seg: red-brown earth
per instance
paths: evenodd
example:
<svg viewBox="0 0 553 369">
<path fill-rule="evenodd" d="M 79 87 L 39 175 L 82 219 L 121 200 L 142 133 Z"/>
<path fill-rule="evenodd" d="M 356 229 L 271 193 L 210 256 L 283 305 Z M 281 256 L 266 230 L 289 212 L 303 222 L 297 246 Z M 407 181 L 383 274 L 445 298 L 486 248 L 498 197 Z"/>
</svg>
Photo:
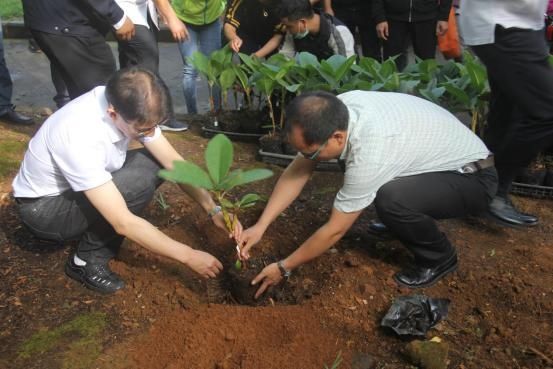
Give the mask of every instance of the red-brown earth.
<svg viewBox="0 0 553 369">
<path fill-rule="evenodd" d="M 134 243 L 125 242 L 118 258 L 110 265 L 127 283 L 126 288 L 112 296 L 97 295 L 64 276 L 63 265 L 74 244 L 51 250 L 19 245 L 18 237 L 22 233 L 10 195 L 10 183 L 18 167 L 12 163 L 0 176 L 1 214 L 0 253 L 0 368 L 53 368 L 244 369 L 300 368 L 305 369 L 330 367 L 339 353 L 344 358 L 340 368 L 352 368 L 352 359 L 364 353 L 371 356 L 361 367 L 384 368 L 413 368 L 404 353 L 407 341 L 380 327 L 380 321 L 395 298 L 415 292 L 396 286 L 392 274 L 409 263 L 410 257 L 398 241 L 374 243 L 366 239 L 363 232 L 375 212 L 370 208 L 343 240 L 321 257 L 297 270 L 288 282 L 297 304 L 289 305 L 276 302 L 256 307 L 240 306 L 208 295 L 208 284 L 178 263 L 154 255 Z M 540 225 L 531 229 L 503 228 L 480 219 L 443 220 L 440 225 L 457 247 L 460 260 L 459 270 L 432 287 L 417 292 L 431 297 L 451 299 L 449 316 L 428 333 L 427 338 L 437 336 L 449 345 L 449 368 L 553 368 L 553 201 L 514 197 L 517 207 L 540 216 Z M 335 192 L 340 187 L 341 173 L 317 172 L 299 197 L 269 229 L 253 254 L 281 257 L 290 253 L 326 220 Z M 208 221 L 205 213 L 173 184 L 167 183 L 159 189 L 170 208 L 163 210 L 154 200 L 144 216 L 171 237 L 224 258 L 232 252 L 233 244 Z M 191 132 L 167 135 L 184 157 L 200 163 L 207 140 L 199 136 L 199 125 L 193 123 Z M 21 160 L 23 147 L 34 130 L 2 124 L 0 128 L 0 149 Z M 38 332 L 57 332 L 77 317 L 100 313 L 103 324 L 95 323 L 98 330 L 66 329 L 64 334 L 46 336 L 49 343 L 30 350 L 29 343 Z M 255 160 L 257 145 L 235 143 L 235 165 L 245 168 L 266 166 Z M 271 167 L 276 177 L 243 189 L 268 195 L 283 168 Z M 262 210 L 259 205 L 241 219 L 245 226 L 251 225 Z M 75 343 L 83 343 L 79 350 L 75 353 Z"/>
</svg>

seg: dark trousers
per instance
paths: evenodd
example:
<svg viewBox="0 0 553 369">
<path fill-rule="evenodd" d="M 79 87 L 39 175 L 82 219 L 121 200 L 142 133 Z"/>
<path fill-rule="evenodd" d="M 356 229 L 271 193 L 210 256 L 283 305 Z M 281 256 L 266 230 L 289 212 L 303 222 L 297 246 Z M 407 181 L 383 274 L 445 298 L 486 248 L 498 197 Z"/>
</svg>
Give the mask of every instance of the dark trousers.
<svg viewBox="0 0 553 369">
<path fill-rule="evenodd" d="M 149 21 L 150 28 L 140 25 L 135 25 L 135 35 L 130 41 L 118 41 L 119 59 L 120 67 L 123 68 L 131 66 L 140 66 L 148 69 L 155 73 L 158 73 L 159 65 L 159 53 L 157 41 L 157 30 L 153 22 Z"/>
<path fill-rule="evenodd" d="M 553 70 L 549 64 L 547 47 L 543 31 L 524 30 L 497 26 L 495 32 L 495 44 L 473 46 L 473 50 L 486 66 L 491 89 L 490 109 L 485 137 L 485 143 L 494 154 L 499 177 L 498 195 L 507 196 L 514 177 L 536 157 L 539 152 L 553 145 Z"/>
<path fill-rule="evenodd" d="M 362 55 L 376 59 L 380 61 L 381 59 L 381 45 L 376 32 L 376 26 L 372 18 L 370 9 L 346 8 L 339 8 L 335 7 L 335 16 L 346 25 L 352 34 L 355 35 L 357 29 L 359 33 L 362 51 Z"/>
<path fill-rule="evenodd" d="M 396 61 L 399 70 L 402 70 L 406 65 L 407 61 L 406 52 L 409 39 L 411 39 L 415 55 L 422 59 L 430 59 L 435 58 L 437 42 L 436 31 L 436 20 L 413 22 L 400 21 L 392 20 L 388 20 L 389 34 L 388 40 L 383 41 L 383 56 L 384 60 L 396 55 L 401 55 Z"/>
<path fill-rule="evenodd" d="M 0 115 L 4 114 L 12 106 L 11 101 L 13 89 L 13 86 L 9 70 L 8 70 L 4 54 L 3 36 L 2 29 L 2 24 L 0 20 Z"/>
<path fill-rule="evenodd" d="M 31 32 L 38 45 L 61 75 L 69 92 L 69 96 L 73 99 L 83 94 L 100 85 L 105 85 L 110 76 L 115 72 L 116 68 L 115 60 L 109 46 L 101 35 L 91 37 L 65 36 L 58 35 L 32 30 Z"/>
<path fill-rule="evenodd" d="M 117 254 L 123 239 L 93 206 L 82 192 L 75 192 L 70 190 L 56 196 L 33 199 L 16 199 L 21 220 L 34 234 L 41 238 L 59 241 L 79 239 L 77 254 L 83 260 L 93 263 L 106 263 Z M 122 168 L 112 173 L 113 181 L 123 196 L 130 211 L 136 215 L 140 214 L 151 200 L 156 189 L 162 183 L 157 174 L 161 167 L 145 149 L 128 151 L 126 160 Z"/>
<path fill-rule="evenodd" d="M 438 229 L 435 219 L 444 219 L 462 217 L 469 215 L 476 215 L 485 211 L 494 195 L 497 187 L 497 171 L 492 167 L 470 174 L 450 171 L 446 172 L 434 172 L 394 179 L 383 186 L 378 190 L 375 201 L 376 210 L 379 218 L 388 228 L 413 254 L 417 265 L 423 267 L 432 267 L 438 265 L 446 260 L 456 252 L 447 237 Z"/>
</svg>

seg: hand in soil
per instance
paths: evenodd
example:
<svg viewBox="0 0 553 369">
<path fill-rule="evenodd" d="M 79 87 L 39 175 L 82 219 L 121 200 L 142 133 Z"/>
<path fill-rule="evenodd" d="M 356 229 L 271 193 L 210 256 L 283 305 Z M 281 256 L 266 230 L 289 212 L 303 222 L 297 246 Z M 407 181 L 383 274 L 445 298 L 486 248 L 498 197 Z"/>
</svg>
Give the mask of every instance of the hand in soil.
<svg viewBox="0 0 553 369">
<path fill-rule="evenodd" d="M 278 284 L 283 278 L 279 268 L 278 267 L 277 263 L 272 263 L 264 268 L 252 281 L 252 285 L 256 285 L 260 282 L 262 282 L 261 285 L 257 291 L 254 298 L 256 299 L 260 296 L 271 286 Z"/>
<path fill-rule="evenodd" d="M 238 242 L 241 246 L 241 251 L 240 255 L 242 260 L 248 260 L 250 257 L 249 251 L 251 247 L 259 242 L 264 234 L 264 230 L 260 227 L 255 225 L 249 228 L 242 232 L 241 236 L 238 240 Z"/>
<path fill-rule="evenodd" d="M 198 250 L 191 250 L 190 256 L 186 263 L 187 266 L 200 275 L 205 278 L 215 278 L 219 272 L 223 269 L 223 265 L 214 257 L 208 253 Z"/>
</svg>

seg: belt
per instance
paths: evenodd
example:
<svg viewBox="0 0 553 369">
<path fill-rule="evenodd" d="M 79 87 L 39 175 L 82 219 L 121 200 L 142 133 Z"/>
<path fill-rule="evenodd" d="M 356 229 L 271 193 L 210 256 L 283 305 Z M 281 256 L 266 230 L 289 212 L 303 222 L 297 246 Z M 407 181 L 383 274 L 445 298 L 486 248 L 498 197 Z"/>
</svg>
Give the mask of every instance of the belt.
<svg viewBox="0 0 553 369">
<path fill-rule="evenodd" d="M 14 197 L 16 203 L 20 204 L 24 204 L 31 203 L 39 199 L 40 199 L 40 197 L 34 198 L 18 197 Z"/>
<path fill-rule="evenodd" d="M 487 168 L 495 166 L 494 165 L 494 156 L 490 154 L 487 158 L 483 159 L 473 162 L 467 164 L 462 167 L 461 167 L 460 171 L 465 174 L 469 174 L 474 173 Z"/>
</svg>

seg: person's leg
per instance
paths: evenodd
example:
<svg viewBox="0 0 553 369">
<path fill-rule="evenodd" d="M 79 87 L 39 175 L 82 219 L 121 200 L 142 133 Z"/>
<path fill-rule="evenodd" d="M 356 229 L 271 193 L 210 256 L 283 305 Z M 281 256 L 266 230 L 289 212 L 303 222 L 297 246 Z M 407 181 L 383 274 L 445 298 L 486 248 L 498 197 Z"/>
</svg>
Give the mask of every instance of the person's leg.
<svg viewBox="0 0 553 369">
<path fill-rule="evenodd" d="M 0 19 L 0 115 L 1 115 L 8 111 L 12 106 L 11 101 L 13 89 L 13 86 L 10 74 L 5 60 L 4 53 L 3 39 L 2 24 Z"/>
<path fill-rule="evenodd" d="M 197 114 L 196 91 L 196 80 L 198 75 L 196 70 L 188 60 L 195 52 L 199 50 L 198 43 L 198 35 L 197 26 L 187 24 L 188 34 L 188 39 L 178 44 L 183 61 L 183 87 L 184 97 L 188 114 Z"/>
<path fill-rule="evenodd" d="M 372 13 L 369 8 L 371 7 L 363 6 L 361 11 L 355 15 L 355 22 L 358 28 L 359 32 L 363 56 L 374 58 L 379 61 L 382 59 L 381 44 L 376 32 L 376 25 L 372 18 Z"/>
<path fill-rule="evenodd" d="M 409 31 L 409 23 L 400 21 L 388 20 L 389 32 L 388 40 L 383 41 L 383 61 L 384 61 L 393 56 L 400 55 L 396 60 L 396 65 L 398 66 L 398 70 L 402 70 L 406 64 L 406 53 Z"/>
<path fill-rule="evenodd" d="M 135 25 L 135 35 L 130 41 L 118 41 L 120 67 L 123 68 L 131 66 L 140 66 L 148 69 L 155 73 L 158 73 L 159 65 L 159 53 L 155 26 L 150 26 L 150 28 L 140 25 Z"/>
<path fill-rule="evenodd" d="M 90 288 L 103 292 L 113 292 L 123 287 L 125 283 L 109 269 L 107 262 L 115 256 L 123 239 L 93 206 L 82 192 L 67 191 L 58 196 L 40 198 L 35 200 L 17 199 L 20 217 L 24 224 L 38 237 L 57 241 L 79 239 L 79 243 L 75 254 L 70 256 L 66 266 L 66 273 L 73 278 L 82 282 Z M 139 215 L 151 200 L 155 190 L 161 181 L 157 174 L 161 166 L 144 150 L 133 150 L 128 153 L 124 166 L 112 174 L 114 182 L 123 196 L 130 211 Z"/>
<path fill-rule="evenodd" d="M 209 56 L 212 52 L 217 50 L 221 48 L 221 44 L 222 24 L 218 18 L 216 21 L 210 24 L 202 26 L 201 30 L 198 33 L 198 37 L 199 49 L 204 55 Z M 213 90 L 214 106 L 216 111 L 220 109 L 221 105 L 221 93 L 220 88 L 215 86 Z"/>
<path fill-rule="evenodd" d="M 415 267 L 398 273 L 394 276 L 398 282 L 409 287 L 421 287 L 431 285 L 456 267 L 456 255 L 455 248 L 437 226 L 435 219 L 453 218 L 482 213 L 486 210 L 489 202 L 495 193 L 497 177 L 494 168 L 489 168 L 473 174 L 464 174 L 457 172 L 438 172 L 398 178 L 389 182 L 380 188 L 375 199 L 375 205 L 378 216 L 382 222 L 414 255 Z"/>
<path fill-rule="evenodd" d="M 496 165 L 499 175 L 499 200 L 493 202 L 490 211 L 497 218 L 511 224 L 520 225 L 536 225 L 538 220 L 534 217 L 526 218 L 525 213 L 519 216 L 508 200 L 508 194 L 511 184 L 517 173 L 526 167 L 538 154 L 553 142 L 553 70 L 548 62 L 547 48 L 542 31 L 507 29 L 497 26 L 495 36 L 495 44 L 476 46 L 472 48 L 486 66 L 493 84 L 494 100 L 491 106 L 491 117 L 508 117 L 507 112 L 511 112 L 509 119 L 503 122 L 504 130 L 497 127 L 501 122 L 492 119 L 494 137 L 486 139 L 496 148 Z M 502 108 L 504 112 L 495 112 Z M 498 106 L 497 99 L 502 99 Z"/>
<path fill-rule="evenodd" d="M 63 79 L 63 77 L 56 64 L 50 63 L 51 78 L 56 91 L 56 94 L 53 99 L 58 109 L 62 107 L 70 101 L 71 101 L 67 87 Z"/>
<path fill-rule="evenodd" d="M 412 30 L 411 37 L 415 55 L 424 60 L 427 59 L 434 59 L 436 54 L 437 41 L 436 32 L 436 20 L 431 20 L 429 21 L 425 21 L 412 23 Z"/>
<path fill-rule="evenodd" d="M 45 32 L 32 31 L 33 36 L 51 63 L 54 63 L 59 70 L 68 89 L 70 97 L 73 99 L 89 91 L 95 87 L 105 84 L 109 78 L 116 70 L 116 66 L 114 58 L 110 48 L 102 36 L 86 37 L 65 36 L 43 33 Z"/>
</svg>

